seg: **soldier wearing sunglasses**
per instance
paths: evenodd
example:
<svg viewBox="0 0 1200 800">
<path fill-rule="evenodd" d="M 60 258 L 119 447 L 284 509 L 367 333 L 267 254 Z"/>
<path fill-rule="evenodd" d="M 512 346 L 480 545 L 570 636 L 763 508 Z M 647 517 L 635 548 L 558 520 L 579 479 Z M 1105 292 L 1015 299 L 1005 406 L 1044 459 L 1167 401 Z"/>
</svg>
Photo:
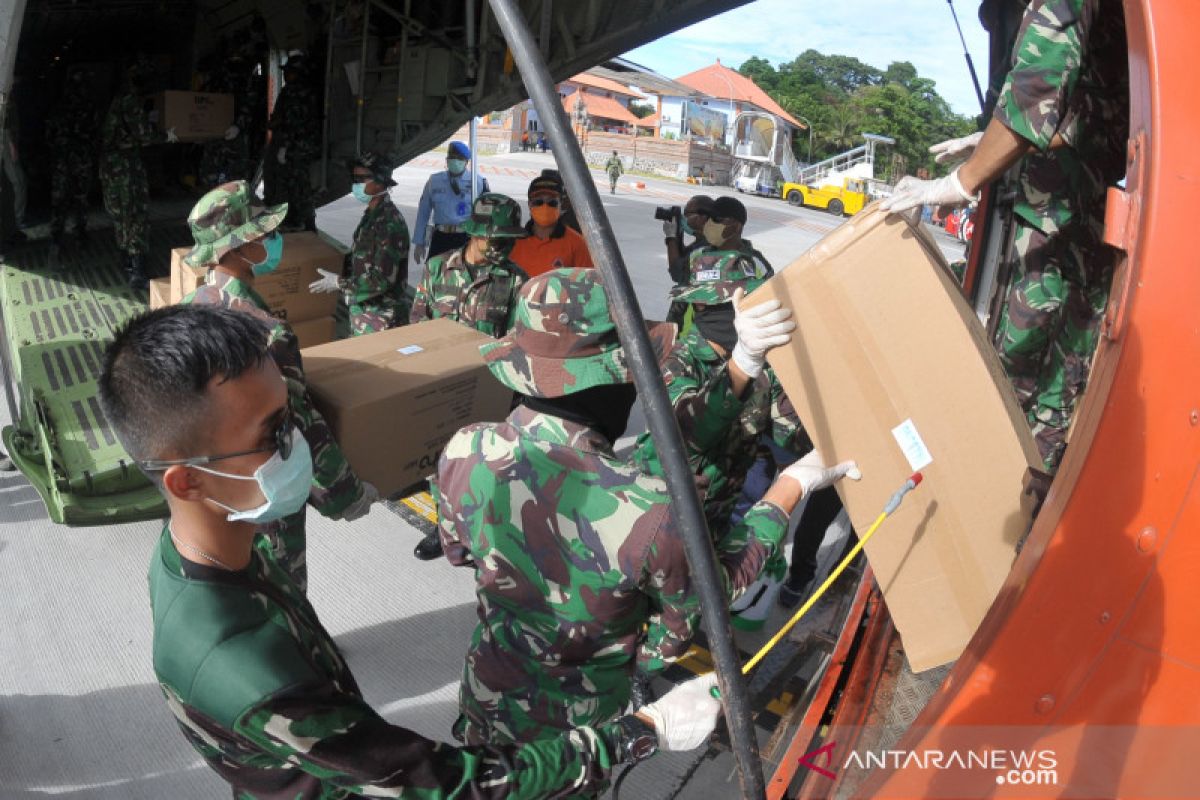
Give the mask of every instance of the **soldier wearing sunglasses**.
<svg viewBox="0 0 1200 800">
<path fill-rule="evenodd" d="M 578 232 L 567 226 L 563 218 L 564 202 L 561 180 L 543 174 L 532 181 L 527 192 L 531 218 L 525 227 L 530 236 L 518 241 L 510 258 L 531 277 L 559 268 L 589 268 L 594 266 L 585 241 Z"/>
</svg>

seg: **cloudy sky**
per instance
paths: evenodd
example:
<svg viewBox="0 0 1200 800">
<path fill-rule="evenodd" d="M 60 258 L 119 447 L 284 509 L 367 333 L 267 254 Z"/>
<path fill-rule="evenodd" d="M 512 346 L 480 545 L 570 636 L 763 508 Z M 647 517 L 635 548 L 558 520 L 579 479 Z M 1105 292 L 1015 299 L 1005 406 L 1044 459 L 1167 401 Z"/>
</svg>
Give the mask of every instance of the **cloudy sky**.
<svg viewBox="0 0 1200 800">
<path fill-rule="evenodd" d="M 809 47 L 827 54 L 851 55 L 881 70 L 894 61 L 911 61 L 921 75 L 936 81 L 938 91 L 957 112 L 974 116 L 979 109 L 947 0 L 757 0 L 747 5 L 686 28 L 626 54 L 628 58 L 673 78 L 713 63 L 716 58 L 734 69 L 754 54 L 766 58 L 774 65 L 791 60 Z M 977 19 L 978 1 L 956 0 L 953 4 L 981 81 L 986 81 L 987 37 Z"/>
</svg>

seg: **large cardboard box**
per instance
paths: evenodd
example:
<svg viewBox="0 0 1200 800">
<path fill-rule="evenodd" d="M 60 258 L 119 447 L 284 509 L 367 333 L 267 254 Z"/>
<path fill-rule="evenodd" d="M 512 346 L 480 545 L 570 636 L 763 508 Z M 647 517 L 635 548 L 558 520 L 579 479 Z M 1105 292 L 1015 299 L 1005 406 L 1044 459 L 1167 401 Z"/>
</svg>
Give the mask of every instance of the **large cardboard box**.
<svg viewBox="0 0 1200 800">
<path fill-rule="evenodd" d="M 438 458 L 444 445 L 458 429 L 472 422 L 502 420 L 510 410 L 513 393 L 489 374 L 478 348 L 491 338 L 471 328 L 444 318 L 334 342 L 302 351 L 310 393 L 333 430 L 350 463 L 360 477 L 374 484 L 385 497 L 408 487 L 435 473 Z"/>
<path fill-rule="evenodd" d="M 170 277 L 163 277 L 151 279 L 149 283 L 149 307 L 153 310 L 173 304 L 170 294 Z"/>
<path fill-rule="evenodd" d="M 196 142 L 222 138 L 234 119 L 234 96 L 228 94 L 167 90 L 154 95 L 154 105 L 158 126 L 164 131 L 173 129 L 181 142 Z"/>
<path fill-rule="evenodd" d="M 334 314 L 339 296 L 336 292 L 315 294 L 309 291 L 308 285 L 319 278 L 318 268 L 340 273 L 344 254 L 313 231 L 284 234 L 283 258 L 275 271 L 255 279 L 254 288 L 269 305 L 274 315 L 293 323 L 328 317 Z M 178 248 L 171 251 L 171 302 L 177 302 L 204 282 L 208 269 L 191 267 L 182 260 L 190 248 Z"/>
<path fill-rule="evenodd" d="M 313 347 L 331 342 L 335 338 L 336 324 L 334 317 L 323 317 L 312 320 L 290 323 L 293 332 L 297 338 L 300 349 Z"/>
<path fill-rule="evenodd" d="M 1022 488 L 1027 469 L 1040 463 L 1030 431 L 986 334 L 951 275 L 938 247 L 924 227 L 869 207 L 828 235 L 744 301 L 748 305 L 774 297 L 793 309 L 798 328 L 790 345 L 773 351 L 768 358 L 826 462 L 855 458 L 864 472 L 861 482 L 842 481 L 838 488 L 856 531 L 863 534 L 911 472 L 922 471 L 924 479 L 866 545 L 866 553 L 915 672 L 956 660 L 972 637 L 1009 571 L 1017 543 L 1030 525 L 1031 505 Z"/>
</svg>

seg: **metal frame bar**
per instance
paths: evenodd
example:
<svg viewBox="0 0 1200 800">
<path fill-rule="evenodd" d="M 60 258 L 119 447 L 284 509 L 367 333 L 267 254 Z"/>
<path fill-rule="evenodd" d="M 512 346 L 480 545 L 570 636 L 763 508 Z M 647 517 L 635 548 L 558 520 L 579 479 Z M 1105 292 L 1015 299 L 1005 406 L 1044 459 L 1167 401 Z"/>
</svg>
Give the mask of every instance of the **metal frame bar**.
<svg viewBox="0 0 1200 800">
<path fill-rule="evenodd" d="M 4 9 L 0 10 L 0 52 L 4 53 L 0 66 L 0 129 L 2 129 L 9 103 L 19 39 L 25 13 L 25 0 L 12 0 Z M 0 373 L 9 410 L 11 424 L 15 426 L 20 421 L 16 399 L 16 391 L 8 354 L 8 345 L 2 308 L 0 308 Z"/>
<path fill-rule="evenodd" d="M 369 35 L 371 10 L 373 3 L 369 2 L 363 4 L 364 11 L 360 50 L 358 92 L 356 99 L 356 117 L 355 150 L 356 156 L 362 153 L 363 125 L 367 90 L 365 85 L 367 73 L 366 66 L 367 50 Z"/>
<path fill-rule="evenodd" d="M 555 153 L 570 196 L 579 215 L 588 245 L 606 284 L 613 317 L 628 358 L 673 502 L 673 512 L 680 528 L 718 674 L 732 745 L 739 767 L 743 798 L 758 800 L 764 797 L 764 781 L 749 699 L 733 639 L 727 597 L 720 576 L 710 535 L 685 453 L 683 442 L 625 264 L 580 148 L 573 136 L 551 75 L 515 0 L 489 0 L 527 89 L 556 147 Z"/>
</svg>

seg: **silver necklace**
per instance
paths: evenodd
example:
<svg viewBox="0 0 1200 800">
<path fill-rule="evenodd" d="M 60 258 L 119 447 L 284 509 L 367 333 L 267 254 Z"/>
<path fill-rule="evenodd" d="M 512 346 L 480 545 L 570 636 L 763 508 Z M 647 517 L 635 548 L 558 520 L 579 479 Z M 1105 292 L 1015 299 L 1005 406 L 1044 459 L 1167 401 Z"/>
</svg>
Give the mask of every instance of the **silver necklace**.
<svg viewBox="0 0 1200 800">
<path fill-rule="evenodd" d="M 173 530 L 169 526 L 168 530 L 172 539 L 177 545 L 181 546 L 198 555 L 217 566 L 229 571 L 237 571 L 223 562 L 200 549 L 188 543 L 181 540 L 174 534 Z"/>
</svg>

